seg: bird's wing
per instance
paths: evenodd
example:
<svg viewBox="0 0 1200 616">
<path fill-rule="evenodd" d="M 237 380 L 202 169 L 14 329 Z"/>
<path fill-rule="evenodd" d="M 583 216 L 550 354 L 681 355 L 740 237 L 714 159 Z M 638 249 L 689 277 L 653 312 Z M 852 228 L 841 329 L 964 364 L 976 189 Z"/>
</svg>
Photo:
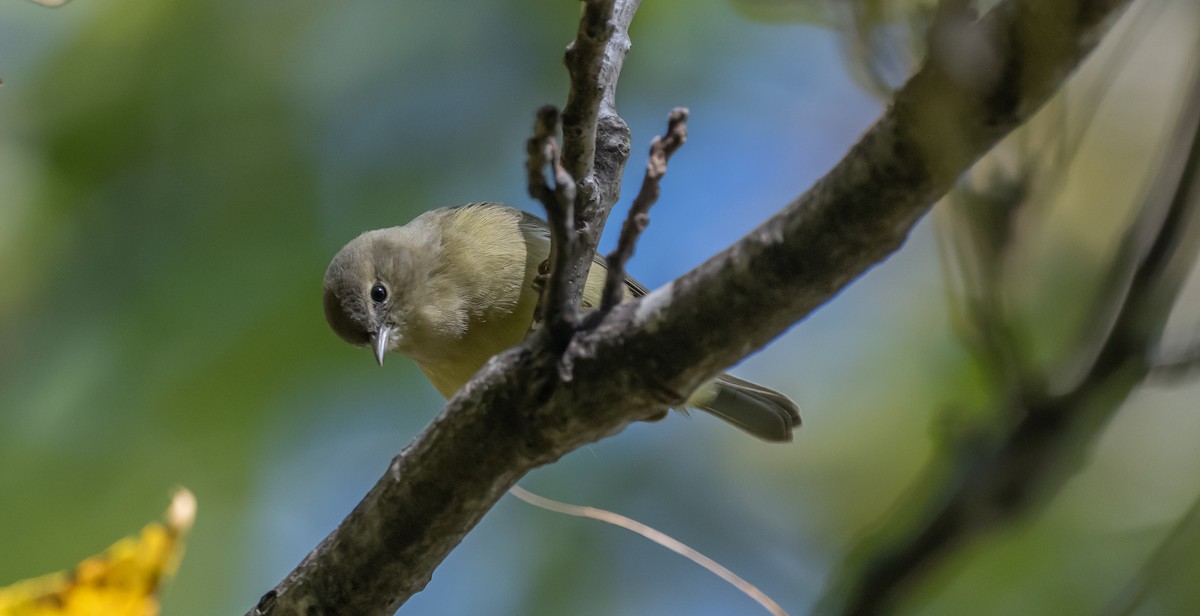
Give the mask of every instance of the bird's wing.
<svg viewBox="0 0 1200 616">
<path fill-rule="evenodd" d="M 624 281 L 625 286 L 631 297 L 639 297 L 647 295 L 649 291 L 647 288 L 635 279 L 627 275 Z M 592 257 L 593 264 L 603 269 L 607 275 L 607 261 L 605 257 L 595 252 Z"/>
<path fill-rule="evenodd" d="M 549 241 L 550 235 L 550 230 L 547 222 L 537 216 L 527 212 L 519 210 L 522 216 L 520 223 L 522 227 L 544 237 Z M 631 277 L 626 276 L 624 282 L 627 291 L 630 297 L 640 297 L 648 294 L 649 290 L 639 282 Z M 593 267 L 598 267 L 607 275 L 607 263 L 606 258 L 598 253 L 594 253 L 592 257 Z"/>
</svg>

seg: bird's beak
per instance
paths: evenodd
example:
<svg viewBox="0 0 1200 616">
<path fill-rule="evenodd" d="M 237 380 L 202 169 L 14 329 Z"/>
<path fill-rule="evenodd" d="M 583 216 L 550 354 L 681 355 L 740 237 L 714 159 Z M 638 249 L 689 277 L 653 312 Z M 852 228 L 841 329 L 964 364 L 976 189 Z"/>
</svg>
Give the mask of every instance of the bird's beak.
<svg viewBox="0 0 1200 616">
<path fill-rule="evenodd" d="M 383 326 L 374 337 L 374 345 L 373 350 L 378 364 L 382 366 L 384 362 L 384 358 L 389 346 L 389 342 L 391 331 L 391 327 Z"/>
</svg>

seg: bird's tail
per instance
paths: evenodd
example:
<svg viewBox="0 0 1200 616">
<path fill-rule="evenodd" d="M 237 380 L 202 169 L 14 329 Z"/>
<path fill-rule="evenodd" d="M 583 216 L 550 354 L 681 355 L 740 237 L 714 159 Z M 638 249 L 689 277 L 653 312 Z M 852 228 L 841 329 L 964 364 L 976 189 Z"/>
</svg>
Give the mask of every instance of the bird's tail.
<svg viewBox="0 0 1200 616">
<path fill-rule="evenodd" d="M 787 442 L 792 440 L 792 431 L 801 424 L 798 406 L 786 396 L 776 391 L 725 373 L 699 389 L 686 404 L 711 414 L 758 438 L 773 442 Z"/>
</svg>

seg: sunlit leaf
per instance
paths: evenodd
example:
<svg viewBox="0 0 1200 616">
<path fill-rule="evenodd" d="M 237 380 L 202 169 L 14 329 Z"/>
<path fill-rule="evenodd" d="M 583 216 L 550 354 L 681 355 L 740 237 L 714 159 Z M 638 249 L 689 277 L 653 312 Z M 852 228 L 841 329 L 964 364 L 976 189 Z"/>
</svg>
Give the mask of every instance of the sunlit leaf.
<svg viewBox="0 0 1200 616">
<path fill-rule="evenodd" d="M 195 517 L 196 501 L 191 492 L 181 488 L 176 492 L 166 513 L 164 523 L 151 523 L 144 527 L 139 535 L 123 538 L 100 554 L 85 559 L 73 569 L 19 582 L 0 590 L 0 616 L 155 616 L 159 613 L 158 595 L 162 584 L 174 574 L 182 553 L 185 537 Z"/>
</svg>

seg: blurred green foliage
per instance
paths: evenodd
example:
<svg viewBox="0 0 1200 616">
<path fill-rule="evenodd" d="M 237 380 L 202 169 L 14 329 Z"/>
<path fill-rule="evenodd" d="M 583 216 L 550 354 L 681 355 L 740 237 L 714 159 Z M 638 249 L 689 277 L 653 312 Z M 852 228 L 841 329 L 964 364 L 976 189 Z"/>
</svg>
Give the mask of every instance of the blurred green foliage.
<svg viewBox="0 0 1200 616">
<path fill-rule="evenodd" d="M 197 494 L 200 511 L 187 556 L 165 602 L 165 614 L 241 613 L 323 537 L 439 408 L 441 401 L 412 366 L 397 360 L 378 370 L 366 351 L 347 347 L 326 330 L 319 304 L 321 275 L 332 252 L 361 230 L 404 222 L 427 208 L 489 198 L 526 207 L 521 156 L 534 108 L 566 96 L 560 52 L 575 31 L 575 3 L 511 0 L 462 6 L 428 0 L 403 3 L 241 2 L 92 0 L 54 10 L 10 1 L 0 24 L 0 336 L 0 583 L 63 568 L 157 516 L 171 487 L 184 484 Z M 556 498 L 610 508 L 662 529 L 717 559 L 799 614 L 806 611 L 859 534 L 881 523 L 929 455 L 989 400 L 988 378 L 950 327 L 931 227 L 923 224 L 905 249 L 739 370 L 800 400 L 806 423 L 794 446 L 769 447 L 700 417 L 636 426 L 528 478 L 528 488 Z M 639 176 L 645 148 L 674 104 L 692 108 L 691 141 L 676 157 L 632 270 L 652 287 L 664 283 L 750 229 L 833 164 L 880 109 L 848 76 L 839 31 L 803 25 L 765 25 L 738 18 L 746 2 L 673 0 L 642 7 L 619 99 L 636 139 L 630 177 Z M 1136 573 L 1196 494 L 1200 422 L 1190 387 L 1140 392 L 1108 430 L 1086 469 L 1034 521 L 993 535 L 955 556 L 909 603 L 918 613 L 1092 613 Z M 621 531 L 550 514 L 505 499 L 407 608 L 413 613 L 571 614 L 752 613 L 753 605 L 693 566 Z M 1091 292 L 1168 125 L 1196 16 L 1194 6 L 1180 0 L 1130 54 L 1077 157 L 1046 214 L 1019 228 L 1032 245 L 1011 268 L 1026 285 L 1014 300 L 1028 321 L 1030 343 L 1049 358 Z M 1196 570 L 1195 551 L 1166 578 L 1143 613 L 1169 613 L 1198 604 L 1184 572 Z"/>
</svg>

